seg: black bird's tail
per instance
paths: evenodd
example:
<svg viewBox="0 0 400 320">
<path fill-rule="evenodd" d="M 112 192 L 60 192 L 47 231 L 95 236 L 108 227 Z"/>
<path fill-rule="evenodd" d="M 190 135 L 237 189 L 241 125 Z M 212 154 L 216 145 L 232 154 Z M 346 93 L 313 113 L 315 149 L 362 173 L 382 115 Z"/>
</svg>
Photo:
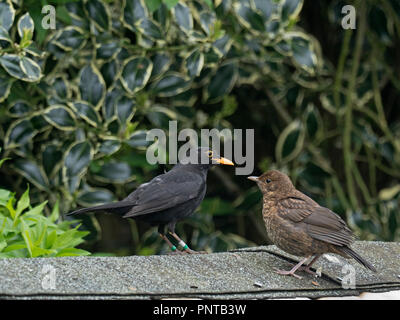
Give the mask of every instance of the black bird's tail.
<svg viewBox="0 0 400 320">
<path fill-rule="evenodd" d="M 374 272 L 377 272 L 376 268 L 373 266 L 358 254 L 350 248 L 345 246 L 343 247 L 341 247 L 341 251 L 353 258 L 359 263 L 365 267 L 369 269 Z"/>
<path fill-rule="evenodd" d="M 123 215 L 129 212 L 130 210 L 133 206 L 133 204 L 125 201 L 121 201 L 117 202 L 106 204 L 91 207 L 87 208 L 82 208 L 66 214 L 68 215 L 72 215 L 90 212 L 96 212 L 103 211 L 116 214 Z"/>
</svg>

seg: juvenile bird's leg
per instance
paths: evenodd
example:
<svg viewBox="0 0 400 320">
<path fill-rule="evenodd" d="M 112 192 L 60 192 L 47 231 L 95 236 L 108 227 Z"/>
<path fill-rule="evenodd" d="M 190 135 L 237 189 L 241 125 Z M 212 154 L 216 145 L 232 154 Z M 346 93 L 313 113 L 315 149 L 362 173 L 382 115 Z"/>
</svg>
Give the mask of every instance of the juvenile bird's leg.
<svg viewBox="0 0 400 320">
<path fill-rule="evenodd" d="M 311 267 L 317 260 L 321 255 L 322 254 L 316 254 L 314 258 L 312 259 L 310 263 L 305 266 L 301 266 L 300 265 L 299 270 L 304 271 L 315 276 L 318 274 L 310 269 Z"/>
<path fill-rule="evenodd" d="M 177 254 L 184 254 L 181 251 L 177 250 L 177 247 L 171 243 L 171 242 L 167 237 L 166 235 L 160 233 L 160 237 L 167 243 L 170 248 L 172 252 L 172 253 Z"/>
<path fill-rule="evenodd" d="M 283 270 L 278 270 L 280 269 L 275 268 L 276 273 L 283 275 L 290 275 L 299 279 L 301 279 L 303 278 L 299 276 L 294 273 L 303 265 L 303 263 L 307 261 L 311 256 L 308 256 L 302 260 L 291 269 L 292 270 L 287 271 Z"/>
<path fill-rule="evenodd" d="M 207 253 L 203 251 L 202 252 L 198 252 L 193 250 L 189 248 L 187 244 L 174 232 L 169 231 L 172 236 L 178 241 L 180 246 L 182 247 L 183 251 L 189 254 L 203 253 Z"/>
</svg>

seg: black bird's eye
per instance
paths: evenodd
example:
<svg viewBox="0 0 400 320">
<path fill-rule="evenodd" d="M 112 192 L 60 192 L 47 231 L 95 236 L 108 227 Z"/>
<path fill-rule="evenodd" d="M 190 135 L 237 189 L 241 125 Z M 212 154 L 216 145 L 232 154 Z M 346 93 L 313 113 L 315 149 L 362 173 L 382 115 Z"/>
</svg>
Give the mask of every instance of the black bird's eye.
<svg viewBox="0 0 400 320">
<path fill-rule="evenodd" d="M 266 182 L 269 183 L 272 181 L 270 179 L 266 179 Z"/>
<path fill-rule="evenodd" d="M 207 154 L 207 155 L 210 159 L 213 155 L 213 151 L 208 151 Z"/>
</svg>

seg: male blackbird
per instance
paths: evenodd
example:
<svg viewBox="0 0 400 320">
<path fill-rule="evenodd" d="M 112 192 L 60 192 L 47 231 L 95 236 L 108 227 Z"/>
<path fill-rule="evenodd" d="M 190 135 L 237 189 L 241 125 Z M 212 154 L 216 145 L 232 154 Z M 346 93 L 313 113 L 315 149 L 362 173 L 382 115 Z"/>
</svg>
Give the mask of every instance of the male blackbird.
<svg viewBox="0 0 400 320">
<path fill-rule="evenodd" d="M 290 275 L 299 278 L 295 273 L 297 269 L 315 274 L 310 268 L 323 253 L 335 253 L 347 258 L 351 257 L 367 268 L 375 272 L 375 268 L 349 247 L 354 240 L 353 233 L 339 216 L 327 208 L 323 207 L 296 189 L 287 175 L 275 170 L 271 170 L 258 177 L 251 176 L 247 178 L 257 183 L 263 195 L 263 217 L 267 232 L 273 243 L 284 251 L 297 256 L 306 257 L 302 260 L 289 271 L 280 270 L 276 269 L 277 273 L 284 275 Z M 313 256 L 310 263 L 304 267 L 303 263 Z"/>
<path fill-rule="evenodd" d="M 217 164 L 234 165 L 233 162 L 218 155 L 207 148 L 199 148 L 193 151 L 196 160 L 186 164 L 178 163 L 169 171 L 154 178 L 150 181 L 141 185 L 124 199 L 120 201 L 77 210 L 70 213 L 68 215 L 90 212 L 103 211 L 120 215 L 126 218 L 131 218 L 140 220 L 148 223 L 153 226 L 158 226 L 158 231 L 162 239 L 167 242 L 172 251 L 179 253 L 196 253 L 186 245 L 175 232 L 175 226 L 177 222 L 191 215 L 200 204 L 205 196 L 206 190 L 206 181 L 207 173 L 212 165 Z M 165 228 L 178 242 L 184 251 L 179 251 L 169 240 L 166 235 Z"/>
</svg>

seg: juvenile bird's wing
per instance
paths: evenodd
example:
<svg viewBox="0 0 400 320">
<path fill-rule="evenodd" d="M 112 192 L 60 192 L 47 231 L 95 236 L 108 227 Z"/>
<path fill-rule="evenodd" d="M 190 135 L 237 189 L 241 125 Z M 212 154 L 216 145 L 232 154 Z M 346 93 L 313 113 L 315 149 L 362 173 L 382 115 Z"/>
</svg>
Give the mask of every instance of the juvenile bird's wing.
<svg viewBox="0 0 400 320">
<path fill-rule="evenodd" d="M 282 217 L 296 223 L 305 228 L 306 232 L 313 238 L 329 243 L 340 246 L 345 246 L 349 245 L 355 240 L 352 232 L 347 226 L 345 222 L 335 213 L 327 208 L 320 206 L 314 202 L 310 203 L 303 199 L 296 197 L 288 197 L 278 202 L 278 214 Z"/>
<path fill-rule="evenodd" d="M 129 195 L 124 201 L 134 204 L 132 208 L 124 217 L 133 217 L 163 210 L 171 208 L 182 203 L 186 202 L 199 196 L 205 187 L 205 182 L 200 175 L 192 172 L 180 172 L 172 170 L 155 178 L 149 182 L 142 185 L 134 192 Z"/>
</svg>

